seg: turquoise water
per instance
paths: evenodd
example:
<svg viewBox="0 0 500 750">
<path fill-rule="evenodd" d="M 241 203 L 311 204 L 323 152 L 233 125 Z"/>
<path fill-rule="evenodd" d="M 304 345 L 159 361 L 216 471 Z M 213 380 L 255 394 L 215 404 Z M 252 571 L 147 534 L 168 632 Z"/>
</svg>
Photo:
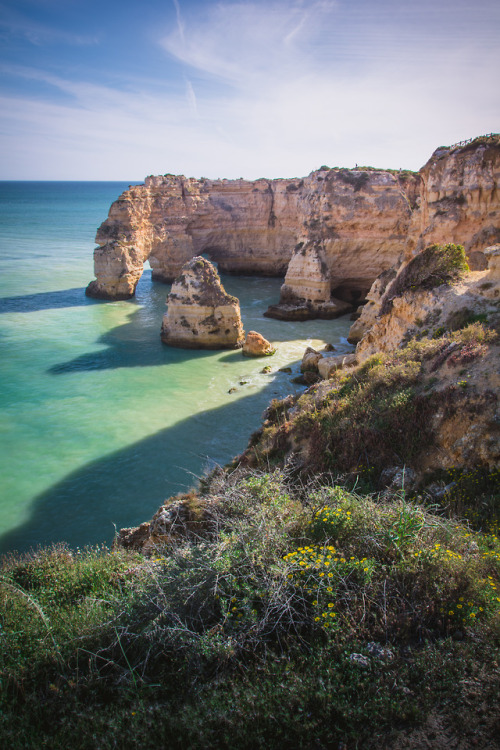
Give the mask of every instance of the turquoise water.
<svg viewBox="0 0 500 750">
<path fill-rule="evenodd" d="M 277 355 L 264 361 L 243 358 L 240 352 L 200 352 L 174 349 L 161 344 L 159 334 L 169 286 L 152 282 L 150 271 L 146 269 L 133 300 L 108 303 L 85 298 L 84 287 L 93 277 L 92 253 L 96 228 L 106 216 L 111 203 L 128 185 L 124 183 L 0 183 L 0 551 L 21 550 L 58 540 L 77 546 L 112 540 L 115 527 L 135 525 L 149 518 L 166 497 L 191 487 L 207 467 L 224 463 L 243 450 L 270 399 L 298 389 L 289 380 L 297 373 L 304 346 L 331 342 L 345 352 L 349 319 L 285 323 L 264 318 L 263 311 L 278 298 L 281 279 L 221 277 L 227 291 L 240 299 L 245 330 L 256 329 L 278 346 Z M 292 375 L 277 371 L 288 364 L 294 369 Z M 271 375 L 260 372 L 265 364 L 273 366 Z"/>
</svg>

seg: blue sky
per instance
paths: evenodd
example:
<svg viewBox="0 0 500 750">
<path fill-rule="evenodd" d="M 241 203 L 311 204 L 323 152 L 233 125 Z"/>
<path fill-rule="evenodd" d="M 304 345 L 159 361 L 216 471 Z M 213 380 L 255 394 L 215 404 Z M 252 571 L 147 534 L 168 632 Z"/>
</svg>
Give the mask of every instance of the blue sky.
<svg viewBox="0 0 500 750">
<path fill-rule="evenodd" d="M 322 165 L 352 167 L 355 163 L 383 167 L 419 169 L 437 146 L 500 129 L 500 3 L 496 0 L 259 0 L 250 1 L 142 0 L 0 0 L 0 179 L 92 179 L 141 180 L 148 174 L 174 173 L 215 178 L 301 176 Z"/>
</svg>

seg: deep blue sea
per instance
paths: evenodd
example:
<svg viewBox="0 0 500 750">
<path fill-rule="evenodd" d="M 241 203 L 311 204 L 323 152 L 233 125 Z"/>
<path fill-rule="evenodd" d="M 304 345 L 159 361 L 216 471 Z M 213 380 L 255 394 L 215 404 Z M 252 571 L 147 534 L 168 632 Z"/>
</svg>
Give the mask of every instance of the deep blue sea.
<svg viewBox="0 0 500 750">
<path fill-rule="evenodd" d="M 196 352 L 162 346 L 159 333 L 169 287 L 152 281 L 148 266 L 139 284 L 135 300 L 104 303 L 84 297 L 85 286 L 93 277 L 93 251 L 96 228 L 106 217 L 110 205 L 128 185 L 114 182 L 0 182 L 0 553 L 63 540 L 73 547 L 112 541 L 114 529 L 147 521 L 166 497 L 193 486 L 206 467 L 224 463 L 243 450 L 269 401 L 298 389 L 289 381 L 298 371 L 304 347 L 329 342 L 347 352 L 348 319 L 287 324 L 262 317 L 268 305 L 278 300 L 281 279 L 221 277 L 226 290 L 240 299 L 244 330 L 258 330 L 279 347 L 276 356 L 263 360 L 244 359 L 240 352 Z M 260 372 L 267 363 L 273 367 L 270 375 Z M 293 375 L 278 371 L 291 364 Z"/>
</svg>

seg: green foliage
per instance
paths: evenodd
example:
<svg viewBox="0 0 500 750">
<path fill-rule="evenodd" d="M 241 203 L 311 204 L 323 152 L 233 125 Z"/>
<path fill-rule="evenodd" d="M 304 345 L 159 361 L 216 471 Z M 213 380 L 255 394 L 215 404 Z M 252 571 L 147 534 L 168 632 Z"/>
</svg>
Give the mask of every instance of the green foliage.
<svg viewBox="0 0 500 750">
<path fill-rule="evenodd" d="M 440 245 L 435 244 L 429 246 L 410 261 L 399 274 L 387 290 L 382 302 L 380 315 L 386 315 L 392 308 L 392 300 L 403 295 L 406 291 L 419 289 L 428 290 L 444 284 L 449 284 L 459 279 L 461 275 L 469 270 L 463 246 L 454 244 Z"/>
<path fill-rule="evenodd" d="M 470 531 L 469 526 L 407 501 L 402 492 L 373 499 L 317 479 L 306 484 L 281 472 L 239 472 L 214 472 L 204 487 L 204 501 L 212 519 L 204 534 L 159 549 L 149 558 L 119 551 L 89 550 L 77 554 L 60 547 L 4 561 L 0 591 L 0 679 L 4 742 L 15 749 L 48 746 L 61 749 L 76 740 L 81 748 L 191 748 L 311 746 L 311 736 L 320 747 L 359 743 L 366 748 L 385 746 L 394 728 L 412 726 L 437 708 L 449 713 L 454 726 L 466 706 L 457 687 L 457 676 L 482 669 L 478 700 L 489 701 L 498 688 L 492 650 L 500 612 L 500 544 L 495 534 Z M 377 363 L 365 371 L 378 382 Z M 459 628 L 461 643 L 448 640 Z"/>
</svg>

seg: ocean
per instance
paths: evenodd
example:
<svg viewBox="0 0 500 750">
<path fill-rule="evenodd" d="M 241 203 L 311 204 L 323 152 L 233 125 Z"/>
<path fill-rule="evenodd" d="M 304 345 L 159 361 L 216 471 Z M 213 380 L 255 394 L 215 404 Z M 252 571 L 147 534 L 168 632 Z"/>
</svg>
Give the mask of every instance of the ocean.
<svg viewBox="0 0 500 750">
<path fill-rule="evenodd" d="M 256 330 L 277 345 L 277 354 L 268 359 L 247 359 L 238 351 L 205 352 L 170 348 L 160 342 L 160 328 L 169 286 L 153 282 L 147 266 L 133 300 L 106 303 L 85 297 L 84 288 L 93 277 L 94 235 L 112 203 L 129 184 L 114 182 L 0 182 L 0 552 L 21 551 L 55 542 L 65 542 L 73 548 L 111 542 L 116 529 L 147 521 L 167 497 L 192 487 L 208 468 L 227 462 L 244 449 L 270 400 L 301 389 L 290 381 L 297 374 L 305 346 L 332 343 L 341 351 L 351 350 L 345 339 L 350 323 L 347 317 L 332 321 L 282 322 L 262 317 L 267 307 L 278 300 L 282 279 L 220 276 L 227 291 L 240 299 L 244 330 Z M 261 372 L 265 364 L 273 367 L 270 374 Z M 292 374 L 278 371 L 292 366 Z"/>
</svg>

